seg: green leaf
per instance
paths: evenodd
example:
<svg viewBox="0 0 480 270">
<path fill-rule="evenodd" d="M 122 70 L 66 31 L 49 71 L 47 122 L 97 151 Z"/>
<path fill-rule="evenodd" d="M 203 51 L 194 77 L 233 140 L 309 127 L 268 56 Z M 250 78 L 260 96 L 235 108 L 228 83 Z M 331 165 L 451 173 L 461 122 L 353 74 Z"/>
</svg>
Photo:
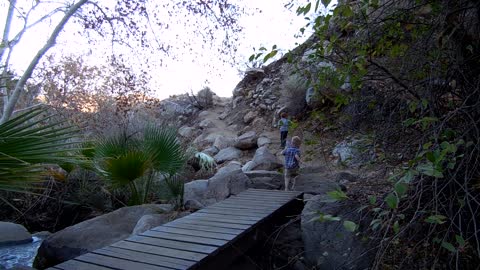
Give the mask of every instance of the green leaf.
<svg viewBox="0 0 480 270">
<path fill-rule="evenodd" d="M 276 50 L 274 50 L 272 51 L 266 55 L 265 56 L 263 60 L 263 62 L 269 61 L 268 60 L 276 55 L 278 51 Z"/>
<path fill-rule="evenodd" d="M 396 220 L 393 226 L 393 229 L 395 234 L 398 234 L 400 229 L 399 222 L 397 221 Z"/>
<path fill-rule="evenodd" d="M 312 5 L 310 4 L 312 3 L 308 3 L 304 8 L 304 15 L 306 15 L 310 10 Z"/>
<path fill-rule="evenodd" d="M 376 203 L 377 199 L 377 197 L 375 196 L 369 196 L 368 199 L 369 199 L 369 203 L 373 205 Z"/>
<path fill-rule="evenodd" d="M 408 185 L 402 182 L 397 182 L 394 187 L 395 191 L 400 198 L 406 193 L 408 189 Z"/>
<path fill-rule="evenodd" d="M 466 243 L 464 238 L 460 235 L 455 235 L 456 240 L 460 247 L 464 247 Z"/>
<path fill-rule="evenodd" d="M 424 150 L 428 150 L 432 145 L 432 142 L 428 142 L 424 144 L 423 147 Z"/>
<path fill-rule="evenodd" d="M 416 121 L 414 118 L 408 118 L 410 119 L 406 119 L 403 123 L 403 124 L 405 127 L 409 127 L 413 125 Z"/>
<path fill-rule="evenodd" d="M 351 221 L 345 220 L 343 223 L 344 228 L 348 231 L 352 232 L 356 231 L 358 226 L 357 225 L 356 223 Z"/>
<path fill-rule="evenodd" d="M 422 108 L 425 109 L 427 108 L 428 104 L 428 100 L 424 99 L 420 100 L 422 101 Z"/>
<path fill-rule="evenodd" d="M 435 163 L 436 159 L 436 158 L 433 152 L 427 152 L 426 155 L 427 160 L 428 160 L 433 163 Z"/>
<path fill-rule="evenodd" d="M 399 201 L 396 195 L 391 193 L 389 194 L 388 194 L 385 200 L 388 206 L 392 209 L 396 209 L 398 207 L 398 203 Z"/>
<path fill-rule="evenodd" d="M 332 201 L 342 201 L 348 199 L 348 197 L 343 191 L 339 190 L 337 190 L 333 191 L 327 192 L 327 194 Z"/>
<path fill-rule="evenodd" d="M 45 169 L 42 164 L 79 164 L 83 163 L 79 152 L 84 150 L 80 143 L 74 141 L 77 130 L 67 125 L 63 122 L 58 122 L 52 121 L 51 116 L 43 116 L 47 109 L 43 107 L 37 107 L 19 114 L 2 124 L 0 124 L 0 190 L 24 193 L 29 192 L 25 188 L 38 187 L 41 185 L 34 185 L 44 181 L 44 173 Z M 0 193 L 0 200 L 3 200 L 2 196 Z"/>
<path fill-rule="evenodd" d="M 423 174 L 437 178 L 442 178 L 444 177 L 442 172 L 439 170 L 437 168 L 433 163 L 429 162 L 427 163 L 423 163 L 418 165 L 417 168 L 418 171 Z"/>
<path fill-rule="evenodd" d="M 317 213 L 318 215 L 310 220 L 310 222 L 312 221 L 327 222 L 336 221 L 340 221 L 341 219 L 340 217 L 336 217 L 329 214 Z"/>
<path fill-rule="evenodd" d="M 441 244 L 441 246 L 451 252 L 456 252 L 456 249 L 451 243 L 443 241 Z"/>
<path fill-rule="evenodd" d="M 411 169 L 407 171 L 404 175 L 399 181 L 403 182 L 408 184 L 409 183 L 413 180 L 414 176 L 418 174 L 418 172 L 412 169 Z"/>
<path fill-rule="evenodd" d="M 446 222 L 447 217 L 442 215 L 431 215 L 425 219 L 425 222 L 433 224 L 442 224 Z"/>
<path fill-rule="evenodd" d="M 325 8 L 327 8 L 331 1 L 332 0 L 321 0 L 321 1 Z"/>
<path fill-rule="evenodd" d="M 255 60 L 255 54 L 252 54 L 249 58 L 249 62 L 253 62 L 251 61 Z"/>
</svg>

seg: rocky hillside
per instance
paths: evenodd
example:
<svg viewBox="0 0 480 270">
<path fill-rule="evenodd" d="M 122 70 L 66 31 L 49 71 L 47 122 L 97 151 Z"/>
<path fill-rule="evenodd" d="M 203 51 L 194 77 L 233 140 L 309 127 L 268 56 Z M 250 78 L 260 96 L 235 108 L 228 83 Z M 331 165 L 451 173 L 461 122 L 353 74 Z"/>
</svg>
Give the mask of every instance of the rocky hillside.
<svg viewBox="0 0 480 270">
<path fill-rule="evenodd" d="M 430 265 L 448 265 L 462 269 L 475 268 L 479 261 L 477 220 L 479 207 L 478 196 L 479 110 L 478 65 L 480 38 L 472 31 L 479 28 L 478 6 L 471 1 L 387 1 L 340 1 L 332 16 L 322 16 L 311 21 L 316 32 L 309 40 L 278 61 L 262 68 L 249 70 L 234 90 L 232 99 L 222 105 L 212 107 L 218 116 L 208 111 L 199 113 L 199 119 L 186 123 L 180 130 L 191 130 L 186 139 L 194 142 L 198 149 L 213 156 L 219 168 L 242 169 L 241 176 L 231 179 L 244 179 L 248 185 L 282 189 L 281 179 L 273 181 L 274 171 L 281 171 L 278 130 L 274 127 L 280 112 L 286 111 L 296 123 L 289 134 L 302 137 L 303 169 L 297 188 L 315 196 L 308 201 L 302 219 L 302 230 L 307 265 L 354 268 L 371 265 L 377 268 L 436 268 Z M 200 206 L 211 203 L 236 192 L 233 182 L 220 198 L 204 194 L 220 194 L 209 190 L 217 176 L 209 179 L 197 180 L 186 185 L 186 200 Z M 343 236 L 338 242 L 321 237 L 338 232 Z M 309 225 L 320 231 L 315 237 L 306 234 Z M 304 6 L 298 13 L 307 12 L 312 6 Z M 257 170 L 268 171 L 270 178 L 260 174 Z M 306 222 L 316 216 L 320 223 Z"/>
</svg>

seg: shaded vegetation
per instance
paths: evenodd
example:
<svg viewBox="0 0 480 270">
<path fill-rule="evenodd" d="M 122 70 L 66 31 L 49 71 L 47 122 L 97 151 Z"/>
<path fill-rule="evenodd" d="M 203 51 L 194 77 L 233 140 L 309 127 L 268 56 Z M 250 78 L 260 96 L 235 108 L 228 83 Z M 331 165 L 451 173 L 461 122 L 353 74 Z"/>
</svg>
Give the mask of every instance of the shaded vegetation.
<svg viewBox="0 0 480 270">
<path fill-rule="evenodd" d="M 480 92 L 479 79 L 480 41 L 478 37 L 480 6 L 477 1 L 387 1 L 365 1 L 340 1 L 331 14 L 308 18 L 314 31 L 314 41 L 307 67 L 298 65 L 298 71 L 308 78 L 321 102 L 313 108 L 312 117 L 321 117 L 320 121 L 336 122 L 340 131 L 352 134 L 368 134 L 375 144 L 378 160 L 395 168 L 390 178 L 392 190 L 372 200 L 362 209 L 372 220 L 363 235 L 376 245 L 375 269 L 435 268 L 441 265 L 459 269 L 475 268 L 480 262 L 480 228 L 478 222 L 480 207 L 479 183 L 480 167 L 479 159 L 480 141 Z M 297 9 L 300 16 L 319 6 L 319 0 Z"/>
</svg>

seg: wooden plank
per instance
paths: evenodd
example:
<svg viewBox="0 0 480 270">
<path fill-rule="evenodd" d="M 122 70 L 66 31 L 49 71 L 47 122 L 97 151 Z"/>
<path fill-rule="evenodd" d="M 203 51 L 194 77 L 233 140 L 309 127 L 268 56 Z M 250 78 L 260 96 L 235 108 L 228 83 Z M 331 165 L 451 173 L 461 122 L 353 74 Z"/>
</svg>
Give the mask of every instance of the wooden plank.
<svg viewBox="0 0 480 270">
<path fill-rule="evenodd" d="M 194 264 L 194 262 L 166 257 L 158 255 L 155 255 L 124 249 L 112 247 L 107 247 L 93 251 L 93 253 L 119 258 L 130 260 L 130 261 L 143 262 L 155 265 L 160 266 L 183 270 L 188 268 Z"/>
<path fill-rule="evenodd" d="M 208 213 L 217 214 L 228 215 L 228 214 L 232 215 L 250 217 L 260 218 L 261 219 L 269 215 L 269 213 L 265 213 L 261 214 L 257 213 L 252 213 L 251 211 L 245 210 L 232 209 L 218 208 L 213 208 L 209 207 L 200 210 L 194 213 Z"/>
<path fill-rule="evenodd" d="M 260 199 L 255 198 L 239 197 L 233 197 L 226 200 L 219 202 L 220 203 L 224 202 L 241 201 L 245 201 L 249 202 L 256 203 L 259 205 L 263 205 L 262 204 L 266 206 L 273 205 L 279 205 L 283 204 L 288 201 L 292 199 L 287 197 L 283 198 L 280 200 Z"/>
<path fill-rule="evenodd" d="M 238 198 L 234 198 L 234 199 L 226 201 L 224 202 L 232 203 L 251 204 L 253 204 L 259 206 L 263 206 L 278 207 L 284 204 L 284 203 L 271 202 L 254 200 Z M 289 201 L 291 200 L 286 200 L 285 203 Z"/>
<path fill-rule="evenodd" d="M 61 269 L 64 270 L 110 270 L 114 268 L 111 268 L 83 262 L 79 261 L 75 261 L 74 259 L 67 261 L 55 266 L 55 268 Z"/>
<path fill-rule="evenodd" d="M 208 254 L 216 250 L 218 248 L 211 246 L 191 243 L 187 244 L 183 242 L 176 241 L 154 237 L 138 235 L 137 235 L 124 239 L 127 241 L 145 244 L 169 248 L 194 252 Z"/>
<path fill-rule="evenodd" d="M 244 195 L 246 196 L 237 196 L 232 198 L 231 200 L 234 201 L 239 200 L 246 201 L 250 201 L 259 203 L 276 204 L 283 204 L 291 200 L 293 198 L 288 198 L 275 199 L 263 197 L 255 197 L 248 195 Z M 229 200 L 226 201 L 230 201 L 230 198 Z"/>
<path fill-rule="evenodd" d="M 243 193 L 236 196 L 229 198 L 233 198 L 248 199 L 258 201 L 269 201 L 273 202 L 282 203 L 289 200 L 293 198 L 294 197 L 288 196 L 282 196 L 280 197 L 262 194 L 257 194 L 259 195 L 253 194 L 243 194 Z"/>
<path fill-rule="evenodd" d="M 270 211 L 274 211 L 286 203 L 280 203 L 282 204 L 277 203 L 273 204 L 269 204 L 261 202 L 249 200 L 245 200 L 237 199 L 236 200 L 226 201 L 218 204 L 221 205 L 225 205 L 223 204 L 230 205 L 240 205 L 255 206 L 259 209 L 265 209 Z"/>
<path fill-rule="evenodd" d="M 278 196 L 280 197 L 284 196 L 289 197 L 287 196 L 295 197 L 299 196 L 302 192 L 294 191 L 288 191 L 266 190 L 254 189 L 250 189 L 246 191 L 241 193 L 242 194 L 262 194 L 274 196 Z"/>
<path fill-rule="evenodd" d="M 250 191 L 246 191 L 231 197 L 248 196 L 263 198 L 269 198 L 279 200 L 292 197 L 295 195 L 290 194 L 286 194 L 279 192 L 274 193 L 266 192 L 268 193 L 260 192 Z"/>
<path fill-rule="evenodd" d="M 227 228 L 217 227 L 213 226 L 209 226 L 194 224 L 183 224 L 179 223 L 173 224 L 170 222 L 163 225 L 165 227 L 179 228 L 188 229 L 194 229 L 207 232 L 217 232 L 234 235 L 235 236 L 242 233 L 244 231 L 243 230 Z"/>
<path fill-rule="evenodd" d="M 189 219 L 182 218 L 171 222 L 169 223 L 174 224 L 179 224 L 177 223 L 186 224 L 195 224 L 208 226 L 212 226 L 225 228 L 240 229 L 244 230 L 250 228 L 251 226 L 249 225 L 237 224 L 218 222 L 205 221 L 201 220 Z"/>
<path fill-rule="evenodd" d="M 216 204 L 203 209 L 214 209 L 231 210 L 242 211 L 246 213 L 258 214 L 263 215 L 268 215 L 274 211 L 271 210 L 253 209 L 249 207 L 247 211 L 245 208 L 239 208 L 234 205 L 218 205 Z"/>
<path fill-rule="evenodd" d="M 152 229 L 150 230 L 156 231 L 186 235 L 202 237 L 214 239 L 217 239 L 229 241 L 235 238 L 235 236 L 230 234 L 226 234 L 215 232 L 207 232 L 196 230 L 178 228 L 174 228 L 168 227 L 160 226 Z"/>
<path fill-rule="evenodd" d="M 296 196 L 288 195 L 282 195 L 267 193 L 252 192 L 243 194 L 241 194 L 236 197 L 252 197 L 256 200 L 263 200 L 268 199 L 272 201 L 277 201 L 288 200 L 294 198 L 296 198 Z"/>
<path fill-rule="evenodd" d="M 260 210 L 264 212 L 270 212 L 274 211 L 280 207 L 282 205 L 272 206 L 264 206 L 254 202 L 250 203 L 245 202 L 240 204 L 239 202 L 229 201 L 225 201 L 215 204 L 216 207 L 227 206 L 233 206 L 239 208 L 246 206 L 251 206 L 249 207 L 250 209 L 252 205 L 253 207 L 254 205 L 255 209 Z"/>
<path fill-rule="evenodd" d="M 78 257 L 73 260 L 77 261 L 81 261 L 89 263 L 93 263 L 99 265 L 111 267 L 115 269 L 124 270 L 134 269 L 151 270 L 171 270 L 171 268 L 164 267 L 145 263 L 131 261 L 123 259 L 111 257 L 103 255 L 92 253 L 88 253 Z"/>
<path fill-rule="evenodd" d="M 279 190 L 261 189 L 249 189 L 241 193 L 264 193 L 284 195 L 289 195 L 296 196 L 302 192 L 296 191 L 289 191 Z"/>
<path fill-rule="evenodd" d="M 203 217 L 222 218 L 226 218 L 234 220 L 247 220 L 257 222 L 263 218 L 261 217 L 257 217 L 239 216 L 234 214 L 236 213 L 228 213 L 220 214 L 200 212 L 196 212 L 190 215 L 197 217 Z"/>
<path fill-rule="evenodd" d="M 263 211 L 267 213 L 271 213 L 277 210 L 281 207 L 280 205 L 275 207 L 270 207 L 268 208 L 261 206 L 253 204 L 241 204 L 233 202 L 225 202 L 218 204 L 217 207 L 225 207 L 241 209 L 246 209 L 254 211 L 257 210 L 261 210 Z M 263 210 L 268 210 L 266 211 Z"/>
<path fill-rule="evenodd" d="M 189 215 L 182 218 L 183 219 L 188 219 L 193 220 L 191 219 L 207 221 L 212 222 L 218 222 L 235 224 L 252 225 L 253 225 L 257 222 L 253 221 L 247 220 L 236 220 L 228 219 L 227 217 L 223 218 L 218 218 L 202 216 L 193 216 Z"/>
<path fill-rule="evenodd" d="M 190 243 L 194 243 L 214 246 L 219 247 L 224 245 L 228 243 L 228 241 L 224 240 L 208 238 L 203 237 L 191 236 L 180 234 L 163 232 L 150 230 L 141 234 L 141 235 L 154 237 L 173 240 Z"/>
<path fill-rule="evenodd" d="M 177 258 L 186 260 L 197 261 L 197 262 L 206 257 L 208 255 L 199 253 L 162 247 L 155 246 L 127 241 L 121 241 L 110 245 L 113 247 L 117 247 L 125 249 L 128 249 L 136 251 L 140 250 L 145 253 L 160 255 L 168 257 Z"/>
</svg>

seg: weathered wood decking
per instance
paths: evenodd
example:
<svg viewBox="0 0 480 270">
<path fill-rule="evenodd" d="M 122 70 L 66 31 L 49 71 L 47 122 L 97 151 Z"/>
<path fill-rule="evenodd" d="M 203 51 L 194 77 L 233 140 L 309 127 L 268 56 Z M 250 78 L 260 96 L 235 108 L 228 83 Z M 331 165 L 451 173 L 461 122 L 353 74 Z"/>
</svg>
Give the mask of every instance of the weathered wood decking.
<svg viewBox="0 0 480 270">
<path fill-rule="evenodd" d="M 48 269 L 81 270 L 122 269 L 134 270 L 139 269 L 153 270 L 170 269 L 222 269 L 253 245 L 258 239 L 258 230 L 267 230 L 276 219 L 299 213 L 302 203 L 299 199 L 301 192 L 250 189 L 236 196 L 227 199 L 184 217 L 147 231 L 139 235 L 134 236 L 60 264 Z"/>
</svg>

